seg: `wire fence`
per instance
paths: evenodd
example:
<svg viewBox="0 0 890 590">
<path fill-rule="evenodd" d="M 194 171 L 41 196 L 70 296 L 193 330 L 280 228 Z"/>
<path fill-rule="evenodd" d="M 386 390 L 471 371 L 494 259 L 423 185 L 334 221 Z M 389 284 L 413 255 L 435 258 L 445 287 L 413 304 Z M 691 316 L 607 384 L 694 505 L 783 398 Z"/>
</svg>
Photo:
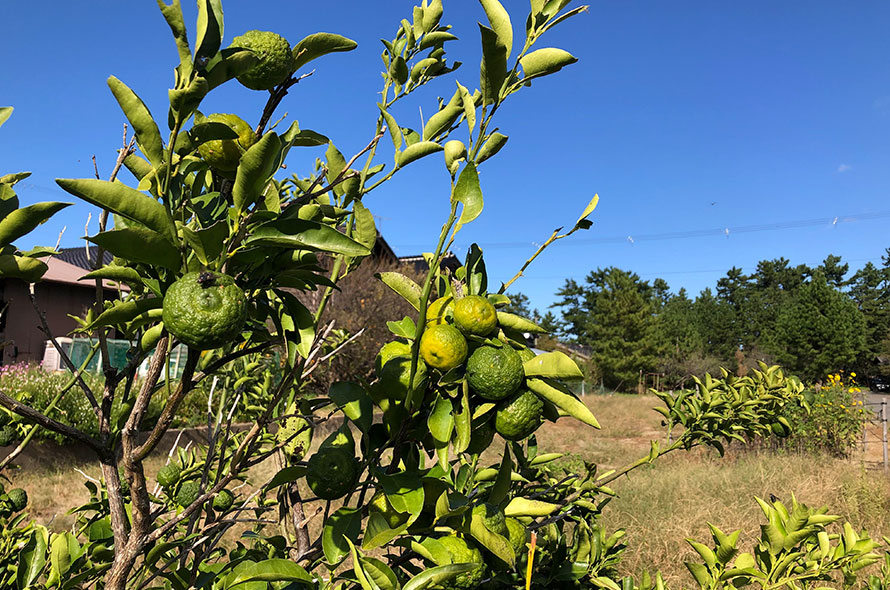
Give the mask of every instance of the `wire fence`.
<svg viewBox="0 0 890 590">
<path fill-rule="evenodd" d="M 865 395 L 862 401 L 863 405 L 871 410 L 871 417 L 864 421 L 862 432 L 862 455 L 864 460 L 877 461 L 878 449 L 880 449 L 880 463 L 884 471 L 890 471 L 890 449 L 888 449 L 888 419 L 890 419 L 890 396 L 883 396 L 879 398 L 874 395 Z"/>
</svg>

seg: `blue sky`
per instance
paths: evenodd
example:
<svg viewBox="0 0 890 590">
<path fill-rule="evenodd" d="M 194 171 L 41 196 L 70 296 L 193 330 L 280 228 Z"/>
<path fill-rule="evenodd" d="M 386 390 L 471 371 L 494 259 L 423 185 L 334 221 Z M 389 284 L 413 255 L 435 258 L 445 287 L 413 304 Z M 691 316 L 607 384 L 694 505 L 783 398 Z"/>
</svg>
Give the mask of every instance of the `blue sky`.
<svg viewBox="0 0 890 590">
<path fill-rule="evenodd" d="M 758 260 L 783 256 L 795 263 L 816 264 L 829 254 L 840 255 L 855 268 L 879 257 L 890 244 L 890 36 L 890 3 L 875 1 L 636 2 L 613 0 L 592 4 L 589 12 L 565 23 L 538 42 L 571 51 L 581 61 L 511 97 L 499 113 L 498 126 L 511 139 L 499 155 L 479 168 L 486 205 L 482 216 L 459 234 L 457 253 L 462 256 L 473 240 L 482 245 L 493 280 L 507 280 L 556 226 L 571 225 L 594 192 L 602 197 L 591 229 L 555 244 L 515 286 L 543 310 L 567 277 L 581 279 L 593 268 L 615 265 L 696 293 L 737 265 L 750 272 Z M 176 54 L 170 35 L 154 1 L 18 2 L 6 5 L 0 103 L 17 109 L 0 131 L 0 174 L 29 169 L 34 175 L 17 188 L 23 203 L 68 199 L 53 183 L 55 177 L 91 177 L 94 153 L 103 178 L 110 172 L 125 121 L 104 82 L 112 73 L 133 88 L 163 124 Z M 246 29 L 275 30 L 293 42 L 317 31 L 336 32 L 357 40 L 359 49 L 314 62 L 317 73 L 294 88 L 279 112 L 330 137 L 347 155 L 360 150 L 372 136 L 380 81 L 380 37 L 392 38 L 400 18 L 410 18 L 412 2 L 339 2 L 227 1 L 225 43 Z M 401 256 L 432 249 L 448 207 L 448 177 L 438 155 L 412 166 L 366 200 L 388 242 Z M 476 23 L 486 17 L 472 0 L 446 0 L 444 21 L 462 39 L 447 46 L 463 67 L 394 111 L 401 125 L 419 127 L 421 109 L 429 115 L 437 95 L 451 96 L 455 78 L 472 89 L 478 86 L 479 36 Z M 204 112 L 234 112 L 255 123 L 266 97 L 233 83 L 212 93 L 201 107 Z M 32 235 L 35 243 L 52 245 L 64 224 L 63 246 L 80 246 L 89 207 L 80 204 L 61 213 Z M 304 149 L 290 154 L 287 171 L 308 173 L 319 151 Z M 524 30 L 527 1 L 506 1 L 518 38 Z M 384 138 L 381 161 L 391 164 L 391 144 Z M 194 5 L 185 0 L 186 23 L 194 23 Z"/>
</svg>

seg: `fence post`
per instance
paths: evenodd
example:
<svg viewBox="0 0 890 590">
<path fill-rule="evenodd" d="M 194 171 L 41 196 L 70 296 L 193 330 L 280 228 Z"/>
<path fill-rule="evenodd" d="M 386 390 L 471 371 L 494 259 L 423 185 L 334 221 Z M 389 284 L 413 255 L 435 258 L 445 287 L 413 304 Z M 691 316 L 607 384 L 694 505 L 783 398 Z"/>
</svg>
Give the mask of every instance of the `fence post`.
<svg viewBox="0 0 890 590">
<path fill-rule="evenodd" d="M 888 451 L 887 428 L 887 396 L 882 397 L 881 406 L 882 441 L 883 461 L 883 467 L 884 471 L 888 471 Z"/>
</svg>

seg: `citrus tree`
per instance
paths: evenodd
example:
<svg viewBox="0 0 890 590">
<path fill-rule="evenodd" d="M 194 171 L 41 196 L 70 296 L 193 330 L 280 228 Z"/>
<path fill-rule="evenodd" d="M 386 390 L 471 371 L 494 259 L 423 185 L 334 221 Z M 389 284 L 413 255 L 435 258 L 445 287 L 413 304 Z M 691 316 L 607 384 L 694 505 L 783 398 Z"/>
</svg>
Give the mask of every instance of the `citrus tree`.
<svg viewBox="0 0 890 590">
<path fill-rule="evenodd" d="M 246 31 L 223 48 L 223 15 L 220 0 L 199 0 L 195 37 L 189 38 L 178 0 L 157 3 L 180 53 L 165 119 L 157 120 L 127 84 L 111 76 L 107 82 L 134 134 L 122 147 L 109 179 L 58 179 L 62 190 L 101 209 L 99 233 L 87 239 L 101 251 L 88 277 L 96 281 L 97 301 L 76 330 L 96 341 L 83 365 L 75 367 L 37 310 L 44 329 L 73 375 L 60 395 L 82 395 L 92 409 L 97 435 L 53 416 L 55 401 L 38 409 L 13 392 L 0 392 L 6 442 L 19 445 L 2 465 L 7 467 L 39 426 L 88 446 L 102 467 L 102 481 L 86 483 L 92 499 L 74 510 L 75 529 L 55 534 L 25 518 L 27 494 L 19 489 L 0 492 L 0 586 L 20 588 L 361 588 L 366 589 L 616 587 L 614 567 L 622 549 L 620 531 L 607 536 L 597 517 L 613 493 L 610 481 L 669 452 L 707 444 L 721 451 L 729 441 L 788 429 L 781 408 L 800 401 L 800 384 L 771 367 L 745 379 L 706 379 L 693 391 L 664 396 L 663 415 L 676 434 L 672 443 L 615 472 L 599 473 L 594 463 L 569 472 L 554 463 L 561 456 L 539 451 L 533 434 L 544 420 L 574 419 L 598 429 L 594 414 L 563 383 L 582 376 L 574 362 L 558 351 L 534 356 L 522 334 L 543 331 L 531 321 L 499 309 L 510 304 L 505 292 L 545 247 L 589 226 L 596 196 L 567 231 L 556 230 L 508 283 L 490 286 L 481 250 L 474 245 L 456 273 L 443 271 L 439 262 L 460 230 L 483 212 L 478 168 L 508 141 L 492 124 L 500 107 L 512 94 L 576 61 L 566 50 L 537 45 L 553 27 L 585 10 L 564 0 L 534 0 L 516 45 L 510 16 L 497 0 L 480 0 L 489 24 L 480 26 L 482 55 L 477 89 L 457 82 L 417 130 L 396 121 L 391 106 L 455 70 L 445 51 L 456 38 L 444 24 L 441 0 L 424 0 L 384 43 L 379 117 L 372 123 L 366 148 L 348 157 L 318 130 L 270 127 L 273 115 L 311 60 L 356 47 L 350 39 L 327 33 L 311 34 L 294 45 L 269 31 Z M 322 395 L 304 388 L 308 375 L 351 340 L 325 321 L 325 309 L 339 281 L 369 257 L 377 235 L 367 196 L 414 161 L 440 153 L 450 180 L 450 212 L 428 257 L 429 271 L 420 283 L 393 271 L 378 276 L 416 311 L 388 324 L 394 337 L 379 350 L 373 381 L 335 383 Z M 45 272 L 49 248 L 21 251 L 13 243 L 67 204 L 46 202 L 21 208 L 13 189 L 24 173 L 0 177 L 0 276 L 36 283 Z M 144 467 L 190 394 L 209 382 L 207 444 L 174 451 L 152 482 Z M 255 127 L 236 114 L 201 112 L 202 99 L 216 88 L 236 81 L 269 97 Z M 132 342 L 126 367 L 112 367 L 106 350 L 112 329 Z M 81 375 L 96 353 L 102 353 L 103 387 L 90 387 Z M 267 481 L 256 481 L 249 469 L 277 456 L 282 464 Z M 188 349 L 183 374 L 171 375 L 169 358 L 177 344 Z M 118 298 L 104 299 L 104 280 L 122 284 Z M 145 423 L 148 406 L 162 401 L 158 420 Z M 235 415 L 251 419 L 246 429 L 232 428 Z"/>
</svg>

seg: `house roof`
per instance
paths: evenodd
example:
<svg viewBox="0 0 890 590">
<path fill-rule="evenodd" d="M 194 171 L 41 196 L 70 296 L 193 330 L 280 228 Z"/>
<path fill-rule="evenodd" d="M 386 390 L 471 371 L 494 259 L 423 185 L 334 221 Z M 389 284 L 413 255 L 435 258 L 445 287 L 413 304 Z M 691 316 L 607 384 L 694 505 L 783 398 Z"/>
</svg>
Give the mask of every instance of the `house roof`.
<svg viewBox="0 0 890 590">
<path fill-rule="evenodd" d="M 410 256 L 402 256 L 397 259 L 402 264 L 411 264 L 417 272 L 423 272 L 428 270 L 429 266 L 422 255 L 414 255 Z M 450 270 L 453 272 L 462 265 L 459 260 L 452 252 L 448 252 L 443 257 L 441 263 L 441 268 Z"/>
<path fill-rule="evenodd" d="M 89 261 L 87 258 L 87 247 L 81 247 L 61 248 L 58 254 L 54 256 L 54 259 L 58 259 L 82 269 L 91 270 L 94 268 L 93 263 L 96 259 L 98 255 L 98 246 L 89 246 Z M 107 265 L 112 262 L 113 257 L 110 252 L 104 251 L 103 264 Z"/>
<path fill-rule="evenodd" d="M 95 288 L 95 284 L 94 279 L 86 279 L 82 278 L 86 273 L 85 269 L 60 259 L 57 255 L 44 260 L 49 268 L 44 275 L 42 280 L 46 282 L 60 283 L 79 286 L 87 288 Z M 128 291 L 130 287 L 108 280 L 103 280 L 103 286 L 107 289 L 117 289 L 119 285 L 122 290 Z"/>
</svg>

